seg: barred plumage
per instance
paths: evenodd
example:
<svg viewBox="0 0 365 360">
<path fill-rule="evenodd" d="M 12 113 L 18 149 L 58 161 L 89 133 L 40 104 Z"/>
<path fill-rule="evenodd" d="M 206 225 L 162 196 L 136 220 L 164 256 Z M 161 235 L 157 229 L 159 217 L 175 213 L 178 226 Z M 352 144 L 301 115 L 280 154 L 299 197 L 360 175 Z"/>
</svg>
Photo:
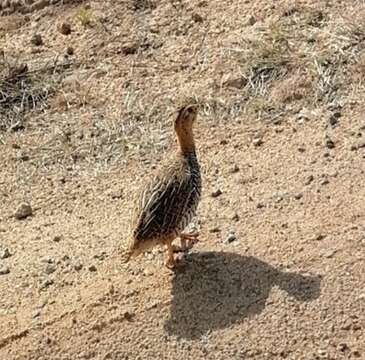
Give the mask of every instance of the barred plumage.
<svg viewBox="0 0 365 360">
<path fill-rule="evenodd" d="M 183 250 L 185 250 L 187 240 L 191 248 L 193 240 L 197 241 L 197 235 L 191 234 L 184 234 L 183 231 L 190 222 L 195 214 L 201 195 L 201 177 L 199 164 L 196 155 L 192 127 L 197 114 L 197 106 L 189 105 L 180 110 L 175 123 L 175 128 L 180 148 L 173 161 L 161 169 L 155 178 L 146 185 L 142 191 L 136 205 L 132 224 L 133 228 L 131 242 L 129 248 L 129 255 L 133 257 L 157 244 L 165 244 L 168 248 L 168 258 L 167 265 L 171 267 L 175 265 L 172 242 L 176 237 L 180 237 Z"/>
</svg>

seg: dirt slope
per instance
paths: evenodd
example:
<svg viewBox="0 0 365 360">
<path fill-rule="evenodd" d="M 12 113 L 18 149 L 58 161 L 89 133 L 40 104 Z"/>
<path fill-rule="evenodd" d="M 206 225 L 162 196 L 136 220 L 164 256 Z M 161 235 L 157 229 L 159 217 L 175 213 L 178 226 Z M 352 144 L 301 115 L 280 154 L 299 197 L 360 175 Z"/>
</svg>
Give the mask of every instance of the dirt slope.
<svg viewBox="0 0 365 360">
<path fill-rule="evenodd" d="M 0 28 L 0 272 L 0 359 L 304 359 L 365 359 L 365 130 L 364 111 L 365 47 L 364 6 L 361 1 L 160 1 L 94 1 L 90 2 L 68 1 L 45 5 L 22 15 L 21 4 L 12 8 L 3 1 Z M 203 172 L 204 194 L 195 224 L 201 231 L 201 242 L 185 257 L 186 267 L 174 274 L 163 266 L 163 253 L 158 249 L 126 265 L 121 262 L 121 248 L 125 242 L 133 194 L 174 145 L 171 122 L 180 99 L 193 94 L 205 104 L 195 128 L 198 153 Z M 31 204 L 32 214 L 20 220 L 13 215 L 22 203 Z"/>
</svg>

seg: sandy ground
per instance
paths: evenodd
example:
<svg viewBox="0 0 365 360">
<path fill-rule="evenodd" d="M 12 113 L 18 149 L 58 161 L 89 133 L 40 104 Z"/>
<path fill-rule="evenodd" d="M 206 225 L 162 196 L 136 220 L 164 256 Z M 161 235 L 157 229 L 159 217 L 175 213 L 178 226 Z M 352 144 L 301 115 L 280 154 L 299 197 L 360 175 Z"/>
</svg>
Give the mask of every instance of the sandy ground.
<svg viewBox="0 0 365 360">
<path fill-rule="evenodd" d="M 186 265 L 174 273 L 163 266 L 163 249 L 157 249 L 127 264 L 121 263 L 121 249 L 126 240 L 133 195 L 164 156 L 174 149 L 171 111 L 177 106 L 167 95 L 186 81 L 197 92 L 210 84 L 212 73 L 209 64 L 197 69 L 189 79 L 188 72 L 152 68 L 165 55 L 156 47 L 148 54 L 133 55 L 117 51 L 120 41 L 111 42 L 110 37 L 121 32 L 116 20 L 105 23 L 109 32 L 100 26 L 83 29 L 74 18 L 90 17 L 79 11 L 79 2 L 41 9 L 26 15 L 15 13 L 4 17 L 1 46 L 6 54 L 13 53 L 34 66 L 52 53 L 73 45 L 79 66 L 63 86 L 69 91 L 68 105 L 50 98 L 50 108 L 30 110 L 21 129 L 1 129 L 0 216 L 0 359 L 285 359 L 301 360 L 324 359 L 365 359 L 365 138 L 364 103 L 360 90 L 355 94 L 345 83 L 335 95 L 340 97 L 340 113 L 333 118 L 333 104 L 323 102 L 310 107 L 299 99 L 270 116 L 231 110 L 237 95 L 219 93 L 228 102 L 214 115 L 208 108 L 200 114 L 195 130 L 199 158 L 203 174 L 203 196 L 195 224 L 201 231 L 200 241 L 185 258 Z M 283 9 L 246 1 L 230 6 L 225 2 L 194 2 L 186 16 L 183 6 L 175 25 L 165 24 L 160 14 L 182 6 L 180 2 L 162 2 L 155 8 L 147 1 L 136 2 L 131 10 L 121 3 L 112 8 L 111 3 L 89 2 L 93 15 L 109 19 L 114 12 L 120 15 L 126 10 L 123 27 L 128 25 L 133 12 L 151 13 L 149 22 L 166 36 L 174 25 L 184 32 L 182 19 L 195 11 L 211 21 L 206 30 L 181 37 L 183 44 L 192 43 L 192 54 L 198 53 L 202 34 L 218 43 L 237 33 L 243 12 L 249 21 L 252 13 L 262 24 Z M 136 94 L 151 107 L 140 114 L 137 102 L 132 106 L 123 101 L 126 87 L 120 86 L 126 78 L 139 85 Z M 13 215 L 23 202 L 32 205 L 32 215 L 20 220 Z M 62 21 L 69 21 L 76 30 L 66 39 L 56 30 Z M 233 20 L 230 30 L 223 34 L 218 26 L 222 11 Z M 28 45 L 35 28 L 45 41 L 40 50 Z M 128 132 L 129 120 L 118 107 L 122 102 L 139 125 Z M 326 13 L 329 20 L 346 5 L 330 3 Z M 172 34 L 164 44 L 171 52 L 179 39 Z M 98 75 L 85 80 L 84 75 L 89 69 L 102 68 Z M 93 91 L 85 95 L 82 91 L 86 83 L 94 84 Z M 157 44 L 159 34 L 152 31 L 152 43 Z M 138 64 L 152 64 L 148 70 L 139 69 Z M 112 119 L 105 128 L 100 124 L 104 118 Z M 190 57 L 191 53 L 182 51 L 175 56 Z M 150 122 L 137 118 L 148 113 Z M 207 58 L 214 47 L 206 45 Z M 102 47 L 103 35 L 110 41 Z M 66 136 L 67 147 L 59 134 Z M 126 138 L 120 140 L 121 128 Z M 281 121 L 269 121 L 274 116 Z"/>
</svg>

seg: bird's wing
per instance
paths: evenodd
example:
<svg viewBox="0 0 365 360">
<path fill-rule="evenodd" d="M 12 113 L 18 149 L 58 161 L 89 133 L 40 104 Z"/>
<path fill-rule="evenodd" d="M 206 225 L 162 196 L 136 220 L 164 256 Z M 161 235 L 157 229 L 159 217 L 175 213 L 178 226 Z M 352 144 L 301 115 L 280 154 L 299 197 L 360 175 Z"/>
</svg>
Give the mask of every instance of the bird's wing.
<svg viewBox="0 0 365 360">
<path fill-rule="evenodd" d="M 166 234 L 172 233 L 178 225 L 186 208 L 188 200 L 190 197 L 189 191 L 191 174 L 183 169 L 176 169 L 176 168 L 159 176 L 145 188 L 140 198 L 140 202 L 139 206 L 140 212 L 134 233 L 135 240 L 148 240 Z"/>
</svg>

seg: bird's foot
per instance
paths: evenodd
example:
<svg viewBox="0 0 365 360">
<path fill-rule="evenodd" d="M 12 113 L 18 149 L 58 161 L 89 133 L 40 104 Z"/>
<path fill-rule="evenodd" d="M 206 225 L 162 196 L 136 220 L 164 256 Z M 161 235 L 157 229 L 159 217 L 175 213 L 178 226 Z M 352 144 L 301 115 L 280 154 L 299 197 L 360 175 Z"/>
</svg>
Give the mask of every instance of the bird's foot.
<svg viewBox="0 0 365 360">
<path fill-rule="evenodd" d="M 165 261 L 165 266 L 169 269 L 171 270 L 175 270 L 184 266 L 185 264 L 183 257 L 175 256 L 177 257 L 168 258 L 166 262 Z"/>
<path fill-rule="evenodd" d="M 198 232 L 194 233 L 188 233 L 190 234 L 183 233 L 180 235 L 181 243 L 181 248 L 185 250 L 182 251 L 186 251 L 192 248 L 199 240 L 198 238 L 199 234 Z"/>
</svg>

